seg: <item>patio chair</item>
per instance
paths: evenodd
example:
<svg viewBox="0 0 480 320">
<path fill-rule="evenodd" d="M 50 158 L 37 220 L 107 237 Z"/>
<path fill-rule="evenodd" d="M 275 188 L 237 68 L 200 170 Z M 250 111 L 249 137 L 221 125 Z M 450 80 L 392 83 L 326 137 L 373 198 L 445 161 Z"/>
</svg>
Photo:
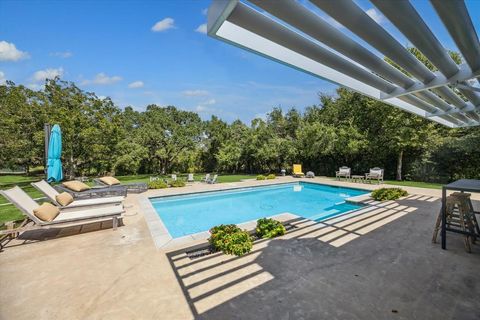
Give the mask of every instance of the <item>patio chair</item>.
<svg viewBox="0 0 480 320">
<path fill-rule="evenodd" d="M 127 187 L 122 185 L 113 185 L 108 187 L 102 186 L 104 187 L 88 187 L 87 189 L 80 191 L 76 191 L 69 188 L 64 185 L 65 183 L 57 185 L 53 186 L 57 191 L 62 192 L 67 192 L 71 194 L 75 199 L 96 198 L 110 196 L 121 196 L 126 197 L 127 193 Z"/>
<path fill-rule="evenodd" d="M 216 173 L 213 178 L 208 180 L 207 181 L 208 184 L 213 184 L 217 183 L 217 180 L 218 176 Z"/>
<path fill-rule="evenodd" d="M 63 206 L 57 201 L 57 197 L 61 194 L 47 182 L 44 180 L 40 180 L 42 181 L 31 183 L 33 187 L 45 195 L 53 204 L 57 206 L 64 211 L 72 209 L 88 209 L 88 207 L 97 206 L 106 206 L 119 205 L 126 199 L 122 196 L 109 197 L 88 199 L 79 200 L 75 200 L 67 205 Z"/>
<path fill-rule="evenodd" d="M 173 181 L 177 181 L 177 175 L 175 174 L 171 174 L 171 178 Z"/>
<path fill-rule="evenodd" d="M 296 177 L 302 177 L 306 175 L 302 172 L 302 165 L 300 164 L 293 164 L 293 176 Z"/>
<path fill-rule="evenodd" d="M 365 174 L 365 180 L 368 181 L 372 182 L 372 179 L 377 180 L 378 184 L 383 183 L 384 175 L 384 169 L 378 168 L 380 167 L 374 167 L 376 168 L 371 168 L 369 172 Z"/>
<path fill-rule="evenodd" d="M 194 175 L 193 173 L 189 173 L 187 178 L 187 182 L 192 182 L 196 181 L 194 179 Z"/>
<path fill-rule="evenodd" d="M 118 186 L 122 186 L 126 187 L 127 191 L 127 193 L 140 193 L 144 192 L 148 190 L 148 186 L 147 183 L 127 183 L 121 184 L 121 182 L 115 178 L 113 177 L 105 176 L 107 177 L 96 178 L 92 181 L 98 186 L 107 187 Z"/>
<path fill-rule="evenodd" d="M 26 220 L 19 228 L 7 230 L 1 230 L 0 234 L 16 234 L 24 231 L 36 229 L 47 229 L 53 227 L 63 227 L 79 225 L 83 225 L 88 223 L 112 220 L 114 230 L 116 230 L 118 225 L 118 221 L 122 219 L 122 215 L 125 211 L 123 205 L 119 205 L 106 207 L 92 207 L 88 209 L 68 212 L 61 211 L 52 221 L 45 221 L 41 219 L 34 214 L 34 210 L 41 206 L 19 187 L 16 186 L 7 190 L 0 190 L 0 194 L 13 204 L 27 216 Z M 27 224 L 31 222 L 35 224 L 32 226 L 27 226 Z"/>
<path fill-rule="evenodd" d="M 204 182 L 208 182 L 210 179 L 210 175 L 211 174 L 207 173 L 204 178 L 203 177 L 201 181 Z"/>
<path fill-rule="evenodd" d="M 351 168 L 350 168 L 346 166 L 341 166 L 337 172 L 336 170 L 336 179 L 339 180 L 343 177 L 346 181 L 347 180 L 351 178 Z"/>
</svg>

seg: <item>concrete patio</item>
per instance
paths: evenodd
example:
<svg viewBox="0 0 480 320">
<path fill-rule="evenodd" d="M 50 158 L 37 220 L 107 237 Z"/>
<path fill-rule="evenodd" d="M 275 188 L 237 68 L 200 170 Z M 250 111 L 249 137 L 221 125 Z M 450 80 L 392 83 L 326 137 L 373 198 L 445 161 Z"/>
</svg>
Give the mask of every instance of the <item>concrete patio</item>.
<svg viewBox="0 0 480 320">
<path fill-rule="evenodd" d="M 160 250 L 156 248 L 138 204 L 140 195 L 129 195 L 126 202 L 127 210 L 123 226 L 114 232 L 109 227 L 96 224 L 85 227 L 24 234 L 22 239 L 11 241 L 0 255 L 0 319 L 258 319 L 478 319 L 480 284 L 478 269 L 480 261 L 480 244 L 473 245 L 471 255 L 465 252 L 461 236 L 449 234 L 446 252 L 440 249 L 440 245 L 431 243 L 433 225 L 440 206 L 440 190 L 406 188 L 411 195 L 405 199 L 393 202 L 376 203 L 346 215 L 318 223 L 303 219 L 295 219 L 290 222 L 296 227 L 280 239 L 256 241 L 252 253 L 240 258 L 218 253 L 195 259 L 187 258 L 184 249 Z M 248 181 L 239 183 L 212 185 L 196 184 L 185 188 L 148 191 L 147 196 L 221 189 L 298 180 L 288 177 L 269 182 Z M 372 189 L 378 187 L 316 178 L 316 182 Z M 202 239 L 187 246 L 199 245 Z"/>
</svg>

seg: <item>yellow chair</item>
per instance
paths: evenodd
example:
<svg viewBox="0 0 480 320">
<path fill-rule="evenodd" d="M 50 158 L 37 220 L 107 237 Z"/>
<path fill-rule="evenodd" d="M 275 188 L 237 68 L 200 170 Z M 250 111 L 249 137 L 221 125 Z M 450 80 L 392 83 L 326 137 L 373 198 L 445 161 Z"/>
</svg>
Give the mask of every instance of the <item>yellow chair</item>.
<svg viewBox="0 0 480 320">
<path fill-rule="evenodd" d="M 296 177 L 303 177 L 304 175 L 304 173 L 302 171 L 302 165 L 300 164 L 294 164 L 293 167 L 293 176 Z"/>
</svg>

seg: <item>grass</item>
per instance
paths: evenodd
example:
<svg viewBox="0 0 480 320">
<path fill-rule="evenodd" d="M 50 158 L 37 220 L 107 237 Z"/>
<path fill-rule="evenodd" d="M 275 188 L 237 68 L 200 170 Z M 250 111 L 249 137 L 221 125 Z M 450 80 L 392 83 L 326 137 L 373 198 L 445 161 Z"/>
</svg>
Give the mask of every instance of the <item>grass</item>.
<svg viewBox="0 0 480 320">
<path fill-rule="evenodd" d="M 403 181 L 389 180 L 385 180 L 384 182 L 385 184 L 402 186 L 415 187 L 424 188 L 437 189 L 441 189 L 443 185 L 444 184 L 432 183 L 423 182 L 411 181 Z"/>
<path fill-rule="evenodd" d="M 0 175 L 0 189 L 7 189 L 17 185 L 33 198 L 40 198 L 44 195 L 31 186 L 30 183 L 41 180 L 44 175 Z M 17 208 L 10 204 L 8 202 L 4 197 L 0 197 L 0 225 L 8 221 L 22 220 L 25 216 Z M 225 183 L 238 182 L 244 179 L 254 179 L 256 175 L 225 175 L 219 174 L 218 181 L 220 183 Z M 122 183 L 136 182 L 149 182 L 150 174 L 146 174 L 144 175 L 116 176 Z M 194 177 L 195 181 L 200 181 L 206 174 L 195 174 Z M 188 174 L 177 174 L 179 178 L 186 178 Z M 170 175 L 157 175 L 163 178 L 170 178 Z M 92 181 L 86 184 L 94 185 Z"/>
</svg>

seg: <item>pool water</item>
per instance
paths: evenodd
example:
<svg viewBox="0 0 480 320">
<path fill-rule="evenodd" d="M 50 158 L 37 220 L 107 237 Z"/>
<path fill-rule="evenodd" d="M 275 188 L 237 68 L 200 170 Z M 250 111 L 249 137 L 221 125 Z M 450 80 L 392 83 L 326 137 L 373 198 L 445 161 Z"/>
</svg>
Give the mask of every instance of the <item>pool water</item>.
<svg viewBox="0 0 480 320">
<path fill-rule="evenodd" d="M 369 192 L 364 190 L 337 187 L 301 182 L 299 183 L 285 184 L 261 187 L 255 187 L 178 196 L 155 198 L 150 199 L 154 208 L 161 218 L 173 238 L 184 236 L 208 230 L 212 227 L 221 224 L 236 224 L 265 217 L 288 212 L 299 216 L 318 221 L 362 207 L 345 201 L 346 198 L 364 194 Z"/>
</svg>

